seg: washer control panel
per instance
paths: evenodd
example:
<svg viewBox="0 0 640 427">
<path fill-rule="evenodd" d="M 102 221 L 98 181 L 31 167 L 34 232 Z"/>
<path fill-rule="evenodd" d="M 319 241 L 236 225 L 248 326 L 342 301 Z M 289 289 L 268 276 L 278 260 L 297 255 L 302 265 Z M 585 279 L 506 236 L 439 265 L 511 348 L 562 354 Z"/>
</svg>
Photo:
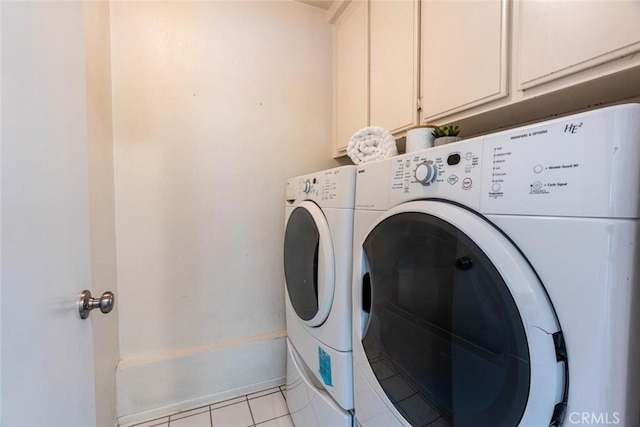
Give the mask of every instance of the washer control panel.
<svg viewBox="0 0 640 427">
<path fill-rule="evenodd" d="M 417 182 L 427 186 L 434 182 L 437 178 L 438 172 L 438 168 L 433 161 L 428 160 L 424 162 L 417 165 L 414 171 L 414 176 Z"/>
<path fill-rule="evenodd" d="M 608 185 L 607 172 L 602 179 L 596 179 L 599 171 L 588 172 L 602 160 L 604 164 L 610 164 L 611 149 L 607 142 L 610 137 L 606 132 L 607 127 L 598 116 L 589 119 L 572 119 L 531 126 L 488 136 L 484 139 L 484 160 L 487 164 L 483 171 L 483 186 L 481 198 L 482 211 L 489 213 L 511 213 L 542 214 L 553 212 L 559 215 L 580 215 L 585 208 L 591 204 L 591 199 L 599 193 L 605 201 L 608 189 L 600 187 Z"/>
<path fill-rule="evenodd" d="M 482 149 L 482 139 L 475 138 L 452 144 L 433 148 L 413 153 L 409 153 L 392 160 L 390 197 L 392 204 L 422 198 L 445 198 L 463 203 L 477 203 L 480 178 L 480 160 Z"/>
<path fill-rule="evenodd" d="M 615 218 L 640 218 L 640 104 L 628 104 L 591 111 L 406 154 L 358 167 L 357 209 L 385 209 L 408 201 L 435 198 L 456 202 L 485 214 L 532 215 Z"/>
<path fill-rule="evenodd" d="M 481 212 L 489 214 L 553 215 L 555 216 L 627 218 L 640 216 L 640 181 L 638 173 L 640 169 L 640 104 L 629 104 L 592 111 L 490 135 L 484 136 L 481 205 Z"/>
</svg>

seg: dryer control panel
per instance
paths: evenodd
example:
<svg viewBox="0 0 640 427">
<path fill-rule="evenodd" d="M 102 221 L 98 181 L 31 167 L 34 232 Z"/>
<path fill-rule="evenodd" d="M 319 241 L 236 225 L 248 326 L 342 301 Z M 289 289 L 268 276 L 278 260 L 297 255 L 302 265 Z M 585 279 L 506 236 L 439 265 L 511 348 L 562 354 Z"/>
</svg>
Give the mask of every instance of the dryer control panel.
<svg viewBox="0 0 640 427">
<path fill-rule="evenodd" d="M 304 200 L 309 200 L 313 201 L 321 207 L 346 208 L 354 208 L 356 166 L 345 166 L 311 174 L 292 178 L 287 181 L 286 196 L 287 205 L 291 206 Z"/>
</svg>

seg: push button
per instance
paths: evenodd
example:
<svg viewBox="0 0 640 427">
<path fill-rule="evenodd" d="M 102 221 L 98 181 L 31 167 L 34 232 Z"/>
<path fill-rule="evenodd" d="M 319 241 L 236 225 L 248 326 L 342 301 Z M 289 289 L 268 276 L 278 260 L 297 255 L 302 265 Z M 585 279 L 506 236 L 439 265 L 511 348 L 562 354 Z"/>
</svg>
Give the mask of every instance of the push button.
<svg viewBox="0 0 640 427">
<path fill-rule="evenodd" d="M 451 154 L 453 155 L 449 155 L 447 159 L 447 164 L 452 166 L 455 165 L 459 164 L 461 157 L 459 154 Z"/>
</svg>

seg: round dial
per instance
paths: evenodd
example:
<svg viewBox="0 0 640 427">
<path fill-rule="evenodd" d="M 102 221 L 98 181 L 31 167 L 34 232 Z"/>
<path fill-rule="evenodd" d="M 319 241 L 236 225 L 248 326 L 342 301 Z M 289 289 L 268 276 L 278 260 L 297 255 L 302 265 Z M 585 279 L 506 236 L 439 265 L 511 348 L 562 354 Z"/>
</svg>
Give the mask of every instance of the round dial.
<svg viewBox="0 0 640 427">
<path fill-rule="evenodd" d="M 311 183 L 309 180 L 305 180 L 302 185 L 302 191 L 305 193 L 309 193 L 311 190 Z"/>
<path fill-rule="evenodd" d="M 437 166 L 430 161 L 425 161 L 427 162 L 420 163 L 416 168 L 414 172 L 415 179 L 422 184 L 426 186 L 432 184 L 436 180 L 438 173 Z"/>
</svg>

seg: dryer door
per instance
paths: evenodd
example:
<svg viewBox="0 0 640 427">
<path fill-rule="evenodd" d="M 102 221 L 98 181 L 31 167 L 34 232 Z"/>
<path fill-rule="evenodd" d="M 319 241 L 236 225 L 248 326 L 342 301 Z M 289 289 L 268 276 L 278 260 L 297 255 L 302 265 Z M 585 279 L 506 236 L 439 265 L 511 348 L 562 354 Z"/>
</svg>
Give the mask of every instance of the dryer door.
<svg viewBox="0 0 640 427">
<path fill-rule="evenodd" d="M 335 284 L 335 265 L 333 244 L 328 223 L 320 208 L 312 202 L 304 201 L 293 210 L 287 219 L 284 241 L 284 267 L 286 288 L 291 304 L 299 318 L 308 325 L 313 327 L 321 325 L 326 319 L 330 311 L 333 299 Z"/>
<path fill-rule="evenodd" d="M 554 336 L 560 329 L 553 309 L 540 281 L 520 252 L 500 231 L 475 213 L 445 202 L 421 201 L 400 205 L 381 217 L 356 249 L 361 260 L 363 284 L 354 288 L 355 320 L 354 358 L 358 374 L 362 375 L 403 425 L 424 426 L 488 427 L 547 426 L 551 424 L 557 404 L 563 400 L 565 383 L 565 363 L 556 352 Z M 356 410 L 359 420 L 367 420 L 366 405 L 360 407 L 356 390 Z"/>
</svg>

